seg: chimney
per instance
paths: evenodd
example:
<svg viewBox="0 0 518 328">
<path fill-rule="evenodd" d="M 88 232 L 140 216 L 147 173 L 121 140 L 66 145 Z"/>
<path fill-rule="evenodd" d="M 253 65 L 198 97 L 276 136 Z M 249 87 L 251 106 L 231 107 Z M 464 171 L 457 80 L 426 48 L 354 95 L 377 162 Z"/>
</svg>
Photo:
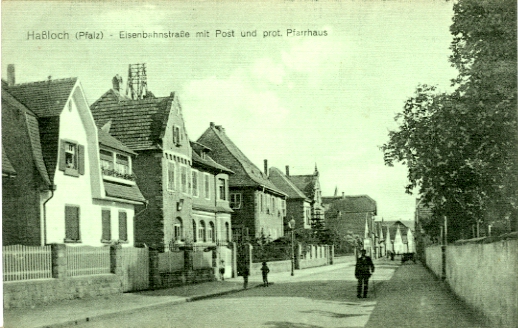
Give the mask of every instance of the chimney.
<svg viewBox="0 0 518 328">
<path fill-rule="evenodd" d="M 342 199 L 345 199 L 345 194 L 346 193 L 342 192 Z"/>
<path fill-rule="evenodd" d="M 7 78 L 8 86 L 13 86 L 15 83 L 15 68 L 14 64 L 9 64 L 7 68 Z"/>
<path fill-rule="evenodd" d="M 266 176 L 267 178 L 268 176 L 268 160 L 266 159 L 264 159 L 264 172 Z"/>
<path fill-rule="evenodd" d="M 210 122 L 210 127 L 213 128 L 215 127 L 215 123 L 214 122 Z"/>
<path fill-rule="evenodd" d="M 121 85 L 123 84 L 122 77 L 117 74 L 117 75 L 114 76 L 112 80 L 113 90 L 120 92 Z"/>
<path fill-rule="evenodd" d="M 285 168 L 286 176 L 290 177 L 288 176 L 290 176 L 289 169 L 289 165 L 286 165 Z"/>
<path fill-rule="evenodd" d="M 216 125 L 215 128 L 219 131 L 223 133 L 225 132 L 225 130 L 223 126 L 221 125 Z"/>
</svg>

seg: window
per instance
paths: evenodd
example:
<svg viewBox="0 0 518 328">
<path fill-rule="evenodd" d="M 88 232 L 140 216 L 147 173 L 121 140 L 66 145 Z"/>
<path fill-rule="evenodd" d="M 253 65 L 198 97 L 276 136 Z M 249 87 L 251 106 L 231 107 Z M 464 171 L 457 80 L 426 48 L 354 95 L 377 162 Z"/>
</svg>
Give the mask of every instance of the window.
<svg viewBox="0 0 518 328">
<path fill-rule="evenodd" d="M 127 213 L 122 211 L 120 212 L 119 213 L 119 240 L 122 241 L 128 241 L 127 222 Z"/>
<path fill-rule="evenodd" d="M 177 125 L 173 126 L 173 144 L 177 146 L 180 146 L 180 129 Z"/>
<path fill-rule="evenodd" d="M 129 163 L 129 157 L 124 155 L 118 154 L 116 154 L 116 160 L 115 169 L 117 173 L 125 175 L 130 174 Z"/>
<path fill-rule="evenodd" d="M 204 174 L 205 196 L 206 199 L 210 199 L 210 175 L 208 174 Z"/>
<path fill-rule="evenodd" d="M 274 198 L 272 195 L 271 200 L 271 213 L 274 214 L 275 214 L 275 201 L 277 200 L 275 196 Z"/>
<path fill-rule="evenodd" d="M 80 242 L 80 208 L 77 206 L 65 206 L 65 242 Z"/>
<path fill-rule="evenodd" d="M 204 221 L 200 221 L 200 222 L 198 230 L 198 241 L 204 242 L 206 241 L 205 228 L 205 223 Z"/>
<path fill-rule="evenodd" d="M 282 199 L 284 200 L 281 200 L 282 216 L 285 217 L 286 215 L 286 200 Z"/>
<path fill-rule="evenodd" d="M 174 240 L 177 241 L 183 240 L 183 223 L 180 217 L 178 217 L 175 219 L 174 228 Z"/>
<path fill-rule="evenodd" d="M 209 222 L 209 224 L 207 228 L 207 241 L 209 241 L 209 242 L 214 240 L 214 224 L 213 222 Z"/>
<path fill-rule="evenodd" d="M 227 222 L 225 222 L 225 237 L 227 242 L 230 241 L 230 230 L 229 223 Z"/>
<path fill-rule="evenodd" d="M 264 194 L 260 194 L 260 211 L 263 212 L 264 212 Z"/>
<path fill-rule="evenodd" d="M 101 167 L 103 171 L 113 171 L 114 169 L 113 153 L 109 151 L 104 150 L 100 150 Z"/>
<path fill-rule="evenodd" d="M 266 212 L 266 214 L 270 214 L 270 197 L 269 195 L 265 195 Z"/>
<path fill-rule="evenodd" d="M 241 193 L 231 193 L 230 196 L 230 207 L 233 209 L 237 209 L 241 208 L 241 202 L 242 196 L 241 198 Z"/>
<path fill-rule="evenodd" d="M 102 233 L 101 242 L 109 242 L 111 239 L 111 213 L 109 209 L 103 209 L 102 212 Z"/>
<path fill-rule="evenodd" d="M 219 178 L 218 181 L 218 187 L 219 195 L 218 195 L 220 200 L 227 200 L 226 195 L 226 183 L 225 179 Z"/>
<path fill-rule="evenodd" d="M 60 143 L 60 149 L 59 170 L 64 171 L 65 174 L 75 176 L 84 175 L 84 171 L 85 167 L 84 160 L 85 149 L 83 145 L 79 145 L 78 142 L 61 140 Z"/>
<path fill-rule="evenodd" d="M 198 171 L 194 170 L 192 172 L 192 194 L 194 197 L 198 197 L 199 193 L 198 188 Z"/>
<path fill-rule="evenodd" d="M 187 175 L 187 167 L 183 166 L 181 168 L 181 180 L 182 192 L 186 193 L 188 192 Z"/>
<path fill-rule="evenodd" d="M 197 242 L 198 241 L 197 238 L 197 225 L 195 221 L 193 219 L 193 242 Z"/>
<path fill-rule="evenodd" d="M 167 189 L 170 190 L 175 190 L 175 163 L 170 161 L 168 163 L 168 180 Z"/>
</svg>

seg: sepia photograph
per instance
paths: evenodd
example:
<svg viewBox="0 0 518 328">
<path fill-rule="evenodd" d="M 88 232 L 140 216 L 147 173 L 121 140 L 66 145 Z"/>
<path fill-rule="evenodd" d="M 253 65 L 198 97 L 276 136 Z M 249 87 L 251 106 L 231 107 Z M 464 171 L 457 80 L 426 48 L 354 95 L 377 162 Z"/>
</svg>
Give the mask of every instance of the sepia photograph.
<svg viewBox="0 0 518 328">
<path fill-rule="evenodd" d="M 259 1 L 69 0 L 6 0 L 1 3 L 2 267 L 3 326 L 8 328 L 79 327 L 259 327 L 280 328 L 361 327 L 518 327 L 518 117 L 517 94 L 517 4 L 515 0 L 274 0 Z"/>
</svg>

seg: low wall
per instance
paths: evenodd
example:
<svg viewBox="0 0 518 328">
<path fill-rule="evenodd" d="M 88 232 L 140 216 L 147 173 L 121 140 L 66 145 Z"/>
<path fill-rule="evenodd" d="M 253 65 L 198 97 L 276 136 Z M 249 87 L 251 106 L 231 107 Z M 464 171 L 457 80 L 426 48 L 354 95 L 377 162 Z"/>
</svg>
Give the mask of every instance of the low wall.
<svg viewBox="0 0 518 328">
<path fill-rule="evenodd" d="M 300 260 L 299 265 L 301 270 L 302 269 L 328 265 L 328 259 L 326 258 L 316 258 L 314 259 L 304 259 Z"/>
<path fill-rule="evenodd" d="M 211 268 L 207 268 L 205 269 L 197 269 L 189 272 L 181 271 L 170 272 L 170 273 L 161 272 L 159 280 L 154 282 L 153 288 L 155 289 L 176 287 L 181 285 L 190 284 L 213 281 L 217 278 L 215 278 L 214 270 Z"/>
<path fill-rule="evenodd" d="M 269 267 L 271 273 L 278 272 L 290 272 L 291 270 L 291 260 L 286 260 L 282 261 L 277 261 L 267 262 L 267 266 Z M 250 275 L 256 276 L 254 275 L 259 275 L 259 277 L 262 273 L 261 271 L 262 263 L 253 263 L 251 264 Z"/>
<path fill-rule="evenodd" d="M 446 249 L 446 280 L 452 291 L 469 305 L 485 315 L 489 322 L 491 327 L 518 327 L 518 239 L 509 239 L 486 243 L 467 243 L 460 245 L 448 245 Z M 426 251 L 426 263 L 432 271 L 441 273 L 441 258 L 440 247 L 428 247 Z"/>
<path fill-rule="evenodd" d="M 349 262 L 353 261 L 354 263 L 355 259 L 355 256 L 353 255 L 347 255 L 345 256 L 337 256 L 333 258 L 333 264 L 337 264 Z"/>
<path fill-rule="evenodd" d="M 4 309 L 19 307 L 29 307 L 39 305 L 47 305 L 62 300 L 101 296 L 122 293 L 122 285 L 120 279 L 114 274 L 103 274 L 97 275 L 72 277 L 63 279 L 46 279 L 4 282 L 3 285 Z"/>
</svg>

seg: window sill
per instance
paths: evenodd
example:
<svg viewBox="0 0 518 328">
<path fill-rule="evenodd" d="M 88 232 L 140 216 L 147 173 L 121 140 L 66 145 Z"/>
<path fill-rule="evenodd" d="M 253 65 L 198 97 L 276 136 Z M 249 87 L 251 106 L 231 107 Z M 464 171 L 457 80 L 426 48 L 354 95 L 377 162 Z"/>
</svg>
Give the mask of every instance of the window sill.
<svg viewBox="0 0 518 328">
<path fill-rule="evenodd" d="M 64 172 L 65 175 L 76 177 L 79 177 L 79 173 L 77 169 L 67 168 L 66 168 Z"/>
<path fill-rule="evenodd" d="M 82 243 L 82 241 L 80 240 L 64 239 L 64 243 L 71 243 L 69 244 L 76 243 Z"/>
</svg>

